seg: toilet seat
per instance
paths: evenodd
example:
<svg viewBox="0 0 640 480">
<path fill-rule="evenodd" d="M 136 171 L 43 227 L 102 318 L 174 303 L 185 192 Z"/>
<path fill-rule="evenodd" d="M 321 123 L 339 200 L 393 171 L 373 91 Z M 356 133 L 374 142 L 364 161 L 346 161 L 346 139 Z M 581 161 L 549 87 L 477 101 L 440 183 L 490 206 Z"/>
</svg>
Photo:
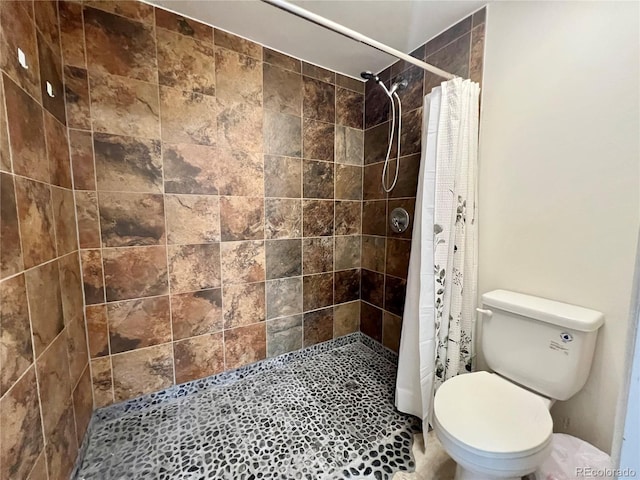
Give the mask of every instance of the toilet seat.
<svg viewBox="0 0 640 480">
<path fill-rule="evenodd" d="M 546 448 L 551 440 L 553 421 L 543 398 L 516 385 L 494 374 L 486 372 L 476 372 L 455 377 L 446 381 L 437 391 L 434 400 L 434 419 L 440 432 L 457 445 L 475 456 L 510 459 L 532 456 Z"/>
</svg>

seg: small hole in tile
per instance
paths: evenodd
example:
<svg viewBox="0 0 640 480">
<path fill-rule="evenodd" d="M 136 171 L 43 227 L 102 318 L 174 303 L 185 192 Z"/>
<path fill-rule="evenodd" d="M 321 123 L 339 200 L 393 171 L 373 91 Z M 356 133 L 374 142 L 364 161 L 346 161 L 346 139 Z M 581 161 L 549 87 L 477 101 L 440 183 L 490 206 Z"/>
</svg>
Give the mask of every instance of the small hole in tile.
<svg viewBox="0 0 640 480">
<path fill-rule="evenodd" d="M 25 53 L 19 48 L 17 49 L 18 55 L 18 59 L 20 64 L 24 69 L 28 69 L 27 61 Z"/>
<path fill-rule="evenodd" d="M 52 84 L 48 81 L 46 81 L 46 90 L 48 95 L 53 98 L 55 95 L 54 93 Z"/>
</svg>

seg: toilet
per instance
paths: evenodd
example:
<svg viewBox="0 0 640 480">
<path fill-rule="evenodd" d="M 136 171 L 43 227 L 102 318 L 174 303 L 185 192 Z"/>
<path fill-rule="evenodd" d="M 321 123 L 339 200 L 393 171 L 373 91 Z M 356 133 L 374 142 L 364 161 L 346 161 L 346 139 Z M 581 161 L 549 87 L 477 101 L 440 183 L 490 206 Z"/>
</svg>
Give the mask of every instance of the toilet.
<svg viewBox="0 0 640 480">
<path fill-rule="evenodd" d="M 583 387 L 589 375 L 598 331 L 604 321 L 603 313 L 590 309 L 505 290 L 495 290 L 482 295 L 482 351 L 487 365 L 493 373 L 482 371 L 457 376 L 444 382 L 436 392 L 433 407 L 433 428 L 444 449 L 457 464 L 455 480 L 484 480 L 501 479 L 516 480 L 535 471 L 550 454 L 553 424 L 549 410 L 555 401 L 569 399 Z"/>
</svg>

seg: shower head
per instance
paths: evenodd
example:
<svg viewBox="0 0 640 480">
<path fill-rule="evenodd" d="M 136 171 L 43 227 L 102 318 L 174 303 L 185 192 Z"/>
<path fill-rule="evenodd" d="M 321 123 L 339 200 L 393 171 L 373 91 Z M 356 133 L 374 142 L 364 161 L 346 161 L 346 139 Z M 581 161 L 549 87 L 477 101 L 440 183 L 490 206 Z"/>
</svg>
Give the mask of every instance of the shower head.
<svg viewBox="0 0 640 480">
<path fill-rule="evenodd" d="M 366 80 L 374 80 L 375 82 L 379 82 L 379 77 L 370 71 L 363 71 L 365 72 L 361 72 L 361 77 Z"/>
<path fill-rule="evenodd" d="M 397 81 L 392 84 L 390 89 L 389 90 L 389 94 L 392 94 L 398 91 L 402 90 L 408 86 L 408 81 L 405 79 L 399 78 Z"/>
</svg>

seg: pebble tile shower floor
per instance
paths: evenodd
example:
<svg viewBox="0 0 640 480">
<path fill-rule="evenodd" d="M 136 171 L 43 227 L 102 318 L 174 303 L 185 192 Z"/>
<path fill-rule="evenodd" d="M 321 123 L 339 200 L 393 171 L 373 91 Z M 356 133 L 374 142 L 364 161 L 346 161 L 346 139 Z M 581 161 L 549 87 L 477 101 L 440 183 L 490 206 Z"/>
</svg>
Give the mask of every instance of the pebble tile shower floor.
<svg viewBox="0 0 640 480">
<path fill-rule="evenodd" d="M 411 454 L 411 436 L 418 428 L 417 419 L 397 412 L 393 404 L 396 366 L 389 355 L 384 356 L 365 345 L 360 335 L 349 343 L 324 351 L 309 352 L 264 366 L 250 367 L 246 374 L 177 398 L 165 398 L 146 408 L 136 407 L 120 416 L 94 414 L 85 454 L 76 475 L 80 480 L 133 479 L 227 479 L 232 480 L 255 479 L 332 479 L 355 478 L 390 479 L 395 471 L 415 469 Z"/>
</svg>

